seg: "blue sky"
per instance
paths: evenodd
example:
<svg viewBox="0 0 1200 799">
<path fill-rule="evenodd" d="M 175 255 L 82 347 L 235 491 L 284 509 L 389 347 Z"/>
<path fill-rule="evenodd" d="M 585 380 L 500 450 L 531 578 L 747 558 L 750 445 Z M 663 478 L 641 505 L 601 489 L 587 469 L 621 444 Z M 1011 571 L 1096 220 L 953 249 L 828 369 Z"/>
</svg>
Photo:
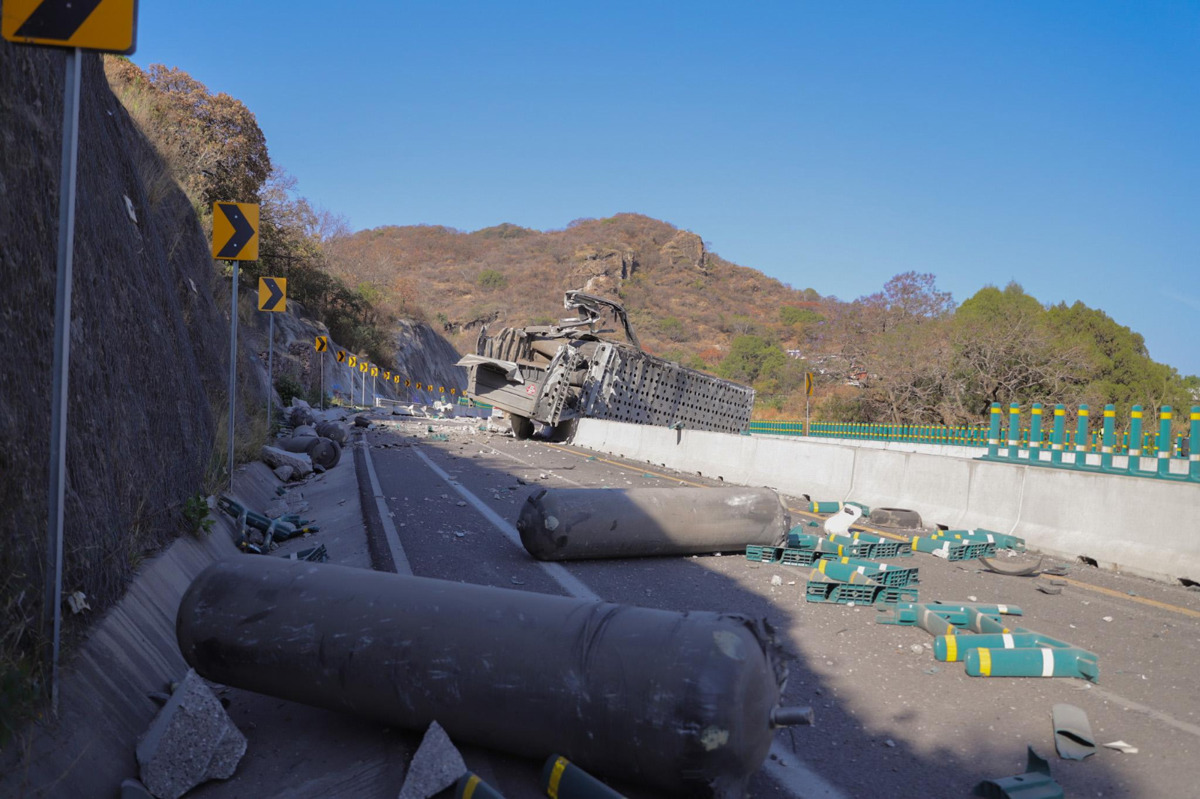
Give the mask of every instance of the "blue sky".
<svg viewBox="0 0 1200 799">
<path fill-rule="evenodd" d="M 428 223 L 472 230 L 506 221 L 543 230 L 563 228 L 573 219 L 638 211 L 698 233 L 722 256 L 790 283 L 847 299 L 874 292 L 899 271 L 931 272 L 961 302 L 985 285 L 1015 281 L 1044 303 L 1083 301 L 1144 335 L 1153 358 L 1200 375 L 1200 2 L 969 2 L 689 3 L 255 2 L 162 3 L 146 0 L 140 4 L 137 63 L 178 65 L 214 90 L 238 96 L 257 115 L 274 160 L 298 179 L 298 191 L 320 207 L 345 216 L 353 228 Z"/>
</svg>

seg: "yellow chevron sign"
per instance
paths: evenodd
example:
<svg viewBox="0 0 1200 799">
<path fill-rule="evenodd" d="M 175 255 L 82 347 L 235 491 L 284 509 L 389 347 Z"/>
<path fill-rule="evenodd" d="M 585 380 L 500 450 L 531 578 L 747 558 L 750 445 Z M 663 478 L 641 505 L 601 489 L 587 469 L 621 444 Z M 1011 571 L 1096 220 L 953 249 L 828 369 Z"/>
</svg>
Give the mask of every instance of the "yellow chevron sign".
<svg viewBox="0 0 1200 799">
<path fill-rule="evenodd" d="M 260 277 L 258 289 L 258 307 L 259 311 L 282 312 L 286 310 L 286 291 L 287 279 L 276 277 Z"/>
<path fill-rule="evenodd" d="M 323 352 L 328 350 L 328 338 L 325 336 L 315 336 L 315 350 L 318 352 Z"/>
<path fill-rule="evenodd" d="M 137 0 L 5 0 L 0 12 L 0 32 L 4 39 L 17 43 L 80 48 L 129 55 L 136 50 Z"/>
<path fill-rule="evenodd" d="M 230 260 L 258 260 L 260 206 L 250 203 L 216 202 L 213 208 L 212 256 L 217 259 Z"/>
</svg>

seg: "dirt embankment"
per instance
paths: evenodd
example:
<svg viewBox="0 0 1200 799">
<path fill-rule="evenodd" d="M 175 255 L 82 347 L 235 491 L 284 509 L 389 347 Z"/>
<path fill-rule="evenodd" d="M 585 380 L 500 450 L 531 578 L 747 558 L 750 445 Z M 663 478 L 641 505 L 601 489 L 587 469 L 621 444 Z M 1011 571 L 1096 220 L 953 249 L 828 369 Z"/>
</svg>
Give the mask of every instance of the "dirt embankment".
<svg viewBox="0 0 1200 799">
<path fill-rule="evenodd" d="M 83 55 L 70 354 L 63 589 L 84 591 L 98 610 L 119 596 L 139 560 L 179 534 L 182 504 L 199 490 L 215 438 L 217 410 L 224 406 L 228 342 L 227 323 L 214 299 L 219 290 L 207 246 L 191 206 L 109 90 L 97 55 Z M 0 608 L 9 608 L 5 623 L 35 627 L 40 608 L 47 513 L 48 461 L 64 54 L 60 51 L 0 43 L 0 266 L 5 291 L 0 292 L 0 387 L 0 509 Z"/>
<path fill-rule="evenodd" d="M 184 503 L 215 483 L 225 460 L 229 342 L 229 279 L 214 268 L 207 241 L 189 201 L 109 88 L 98 55 L 83 55 L 70 354 L 63 589 L 86 593 L 95 618 L 122 594 L 141 561 L 185 531 Z M 56 260 L 64 52 L 0 42 L 0 353 L 0 630 L 0 687 L 15 684 L 7 678 L 35 665 L 45 572 Z M 239 342 L 238 437 L 262 431 L 266 385 L 266 319 L 252 309 L 250 291 L 243 291 Z M 397 332 L 398 361 L 449 379 L 453 349 L 430 331 L 402 326 Z M 308 358 L 317 324 L 277 319 L 276 373 L 290 368 L 303 384 L 317 385 Z M 66 614 L 68 638 L 85 618 Z M 12 698 L 0 690 L 0 709 Z M 13 719 L 0 718 L 1 733 Z"/>
</svg>

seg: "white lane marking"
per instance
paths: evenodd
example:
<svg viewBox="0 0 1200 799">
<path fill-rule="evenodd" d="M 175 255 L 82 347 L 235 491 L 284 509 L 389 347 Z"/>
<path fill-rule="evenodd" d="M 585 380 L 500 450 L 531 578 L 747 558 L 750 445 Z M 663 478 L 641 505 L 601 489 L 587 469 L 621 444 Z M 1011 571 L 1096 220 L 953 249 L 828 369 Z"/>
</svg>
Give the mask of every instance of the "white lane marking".
<svg viewBox="0 0 1200 799">
<path fill-rule="evenodd" d="M 796 799 L 848 799 L 845 795 L 793 755 L 777 739 L 772 745 L 770 752 L 775 758 L 768 758 L 762 767 L 783 791 Z M 517 545 L 522 547 L 518 531 L 478 498 L 436 465 L 418 448 L 414 447 L 413 452 L 425 462 L 431 469 L 477 509 L 494 525 Z M 538 562 L 569 594 L 580 598 L 599 599 L 585 584 L 557 563 Z M 493 448 L 496 453 L 510 458 L 520 463 L 526 463 L 522 459 Z M 581 485 L 560 476 L 563 481 Z"/>
<path fill-rule="evenodd" d="M 1195 725 L 1175 718 L 1163 712 L 1129 699 L 1105 689 L 1094 683 L 1089 683 L 1084 687 L 1123 705 L 1128 709 L 1141 713 L 1181 731 L 1186 732 L 1194 736 L 1200 737 L 1200 726 Z"/>
<path fill-rule="evenodd" d="M 778 784 L 792 795 L 801 799 L 847 799 L 843 793 L 797 758 L 777 738 L 772 744 L 769 756 L 762 767 Z"/>
<path fill-rule="evenodd" d="M 489 507 L 479 498 L 451 477 L 418 448 L 414 447 L 413 452 L 436 474 L 450 486 L 517 546 L 524 550 L 519 533 L 514 526 L 510 524 Z M 537 561 L 538 565 L 571 596 L 585 599 L 598 600 L 601 598 L 559 563 Z"/>
<path fill-rule="evenodd" d="M 370 484 L 384 530 L 385 538 L 389 548 L 397 573 L 401 574 L 412 575 L 412 569 L 399 538 L 397 529 L 394 524 L 374 468 L 369 444 L 364 433 L 359 438 L 359 446 L 363 447 Z"/>
</svg>

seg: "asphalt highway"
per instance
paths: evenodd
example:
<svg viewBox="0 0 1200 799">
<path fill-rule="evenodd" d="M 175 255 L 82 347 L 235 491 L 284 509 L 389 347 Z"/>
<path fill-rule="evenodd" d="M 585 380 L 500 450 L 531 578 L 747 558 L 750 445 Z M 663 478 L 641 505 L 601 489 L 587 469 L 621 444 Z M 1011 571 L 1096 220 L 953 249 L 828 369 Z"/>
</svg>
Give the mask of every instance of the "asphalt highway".
<svg viewBox="0 0 1200 799">
<path fill-rule="evenodd" d="M 1023 773 L 1028 745 L 1050 760 L 1053 774 L 1070 796 L 1157 797 L 1192 795 L 1200 742 L 1200 698 L 1193 673 L 1200 654 L 1200 594 L 1070 563 L 1065 577 L 1009 577 L 983 570 L 978 561 L 950 562 L 921 553 L 891 563 L 920 568 L 920 600 L 996 602 L 1019 606 L 1024 614 L 1011 622 L 1099 654 L 1100 683 L 1071 678 L 983 678 L 967 676 L 962 663 L 937 663 L 930 649 L 934 638 L 918 628 L 877 624 L 877 609 L 804 602 L 805 568 L 752 563 L 736 552 L 715 556 L 589 561 L 566 564 L 565 571 L 597 596 L 610 601 L 657 608 L 737 611 L 767 618 L 779 630 L 791 659 L 787 703 L 815 706 L 817 726 L 779 731 L 770 759 L 749 790 L 752 796 L 967 796 L 977 781 Z M 542 441 L 520 441 L 478 430 L 478 423 L 435 424 L 403 422 L 369 434 L 370 454 L 414 574 L 548 593 L 571 593 L 494 520 L 513 524 L 526 497 L 538 486 L 611 488 L 712 484 L 703 478 Z M 1055 703 L 1071 703 L 1086 711 L 1098 744 L 1122 740 L 1139 749 L 1136 755 L 1105 748 L 1081 762 L 1056 757 L 1050 712 Z M 803 500 L 785 497 L 797 523 L 817 516 L 801 513 Z M 1031 555 L 1001 558 L 997 562 L 1006 569 L 1037 560 Z M 1043 594 L 1037 585 L 1062 593 Z"/>
<path fill-rule="evenodd" d="M 1101 672 L 1098 684 L 1072 678 L 968 677 L 962 663 L 939 663 L 932 654 L 933 637 L 917 627 L 880 624 L 877 607 L 808 603 L 804 594 L 809 568 L 747 562 L 742 553 L 543 564 L 526 554 L 513 524 L 526 498 L 540 487 L 616 488 L 720 484 L 702 477 L 541 440 L 520 441 L 488 430 L 479 419 L 435 421 L 379 416 L 379 424 L 363 436 L 371 498 L 380 502 L 371 533 L 379 543 L 374 566 L 427 577 L 558 595 L 595 596 L 611 602 L 675 610 L 736 611 L 769 620 L 790 659 L 785 704 L 813 706 L 816 725 L 777 731 L 769 757 L 748 788 L 750 797 L 967 797 L 978 782 L 1023 773 L 1029 746 L 1049 760 L 1052 774 L 1070 797 L 1181 797 L 1193 795 L 1200 749 L 1200 692 L 1196 690 L 1195 665 L 1200 662 L 1200 593 L 1068 563 L 1063 576 L 1014 577 L 988 572 L 976 561 L 950 562 L 923 553 L 889 562 L 920 569 L 920 601 L 994 602 L 1020 607 L 1010 623 L 1097 653 Z M 268 698 L 236 697 L 231 713 L 240 724 L 273 725 L 250 735 L 279 742 L 280 762 L 243 786 L 260 785 L 258 793 L 243 793 L 232 780 L 226 788 L 201 788 L 199 796 L 263 795 L 263 779 L 277 780 L 277 795 L 395 795 L 418 735 L 375 727 L 350 718 Z M 510 799 L 544 796 L 536 784 L 542 765 L 464 745 L 466 763 Z M 1075 705 L 1086 713 L 1098 745 L 1122 740 L 1139 751 L 1129 755 L 1103 746 L 1082 762 L 1057 757 L 1050 711 L 1057 702 Z M 318 724 L 326 729 L 319 753 L 287 746 L 284 739 Z M 802 498 L 784 497 L 796 525 L 820 518 L 805 512 Z M 1000 554 L 996 562 L 1005 569 L 1032 564 L 1036 556 Z M 619 785 L 630 798 L 654 796 L 637 786 Z M 289 775 L 309 774 L 301 785 L 287 788 Z"/>
</svg>

